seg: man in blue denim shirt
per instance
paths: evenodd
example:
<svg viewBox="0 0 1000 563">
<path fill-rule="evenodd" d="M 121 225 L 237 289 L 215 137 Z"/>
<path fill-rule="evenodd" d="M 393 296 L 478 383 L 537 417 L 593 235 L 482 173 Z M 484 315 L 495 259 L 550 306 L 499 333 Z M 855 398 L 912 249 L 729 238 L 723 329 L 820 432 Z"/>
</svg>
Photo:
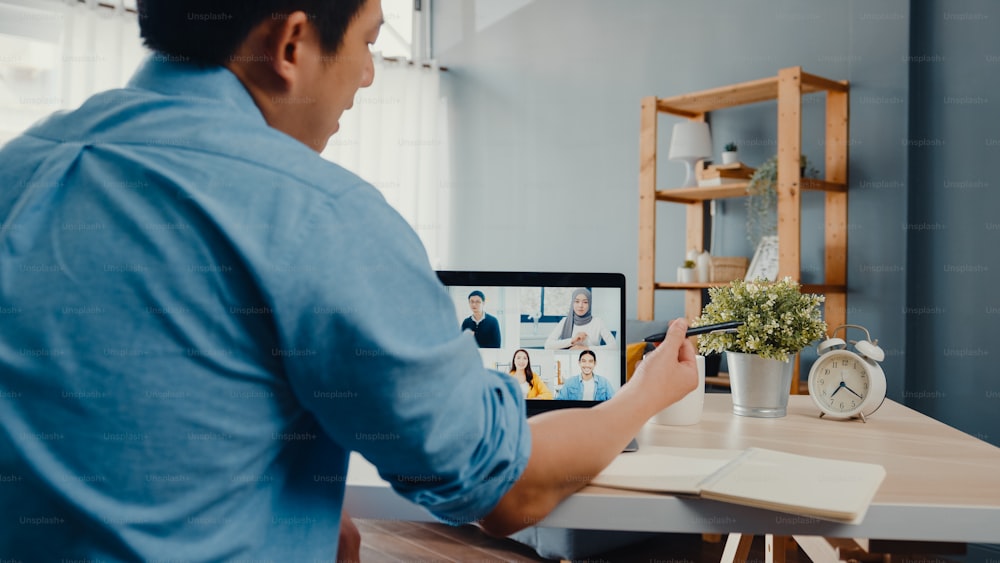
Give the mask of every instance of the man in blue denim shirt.
<svg viewBox="0 0 1000 563">
<path fill-rule="evenodd" d="M 383 20 L 379 1 L 266 0 L 202 2 L 195 0 L 139 0 L 139 21 L 145 42 L 156 51 L 125 88 L 96 95 L 75 111 L 53 116 L 0 149 L 0 493 L 0 560 L 233 560 L 307 561 L 357 557 L 357 542 L 341 515 L 349 451 L 363 453 L 398 492 L 447 522 L 479 522 L 489 533 L 505 535 L 537 521 L 609 463 L 650 416 L 687 393 L 696 383 L 693 348 L 684 338 L 682 321 L 615 399 L 587 411 L 572 409 L 527 420 L 512 378 L 483 369 L 474 340 L 455 327 L 456 312 L 414 232 L 368 183 L 318 156 L 357 91 L 374 80 L 370 52 Z"/>
<path fill-rule="evenodd" d="M 556 398 L 560 400 L 571 400 L 606 401 L 613 397 L 614 393 L 610 383 L 606 378 L 595 373 L 595 369 L 597 361 L 595 352 L 588 350 L 584 350 L 579 355 L 578 362 L 581 370 L 580 374 L 569 378 L 559 391 Z"/>
</svg>

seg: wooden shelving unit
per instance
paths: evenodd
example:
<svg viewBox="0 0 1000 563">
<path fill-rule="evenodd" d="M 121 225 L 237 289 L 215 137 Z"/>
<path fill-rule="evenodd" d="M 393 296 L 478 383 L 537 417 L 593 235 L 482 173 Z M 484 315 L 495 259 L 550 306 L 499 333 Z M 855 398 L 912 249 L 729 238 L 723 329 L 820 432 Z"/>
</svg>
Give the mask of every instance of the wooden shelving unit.
<svg viewBox="0 0 1000 563">
<path fill-rule="evenodd" d="M 686 284 L 655 281 L 656 204 L 660 201 L 686 205 L 686 249 L 703 250 L 704 231 L 703 202 L 716 199 L 745 197 L 746 183 L 694 188 L 657 189 L 657 123 L 660 112 L 704 122 L 707 112 L 770 100 L 777 100 L 779 278 L 787 276 L 801 282 L 801 194 L 803 190 L 825 192 L 824 259 L 825 280 L 820 284 L 803 285 L 803 291 L 825 294 L 824 316 L 829 327 L 834 327 L 846 322 L 847 199 L 849 88 L 848 81 L 836 81 L 803 72 L 801 66 L 781 69 L 775 76 L 668 98 L 647 97 L 642 100 L 640 136 L 638 306 L 637 312 L 639 320 L 653 320 L 656 290 L 680 290 L 685 292 L 685 316 L 692 319 L 700 314 L 702 307 L 702 289 L 723 284 L 715 283 Z M 802 178 L 799 160 L 802 150 L 802 96 L 816 93 L 826 93 L 825 176 L 823 180 Z M 796 364 L 792 393 L 798 393 L 799 368 Z"/>
</svg>

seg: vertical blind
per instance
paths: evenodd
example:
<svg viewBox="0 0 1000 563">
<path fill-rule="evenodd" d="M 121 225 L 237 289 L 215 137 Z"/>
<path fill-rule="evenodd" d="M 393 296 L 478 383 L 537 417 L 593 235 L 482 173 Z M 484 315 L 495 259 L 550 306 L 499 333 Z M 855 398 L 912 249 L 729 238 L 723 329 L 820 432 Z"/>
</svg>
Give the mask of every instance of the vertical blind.
<svg viewBox="0 0 1000 563">
<path fill-rule="evenodd" d="M 124 85 L 149 52 L 141 43 L 133 0 L 109 0 L 81 2 L 73 0 L 0 0 L 0 146 L 54 111 L 78 107 L 91 94 Z M 448 149 L 446 101 L 439 92 L 441 70 L 429 65 L 417 65 L 398 59 L 385 59 L 375 55 L 376 74 L 373 86 L 357 91 L 354 107 L 343 114 L 341 128 L 321 154 L 373 183 L 421 236 L 434 266 L 448 263 L 449 217 Z"/>
<path fill-rule="evenodd" d="M 322 155 L 354 172 L 377 187 L 391 205 L 407 219 L 422 239 L 433 266 L 440 267 L 449 260 L 450 189 L 448 159 L 449 153 L 446 98 L 440 94 L 440 69 L 376 57 L 375 80 L 371 87 L 358 91 L 353 108 L 342 115 L 340 131 L 332 137 Z"/>
</svg>

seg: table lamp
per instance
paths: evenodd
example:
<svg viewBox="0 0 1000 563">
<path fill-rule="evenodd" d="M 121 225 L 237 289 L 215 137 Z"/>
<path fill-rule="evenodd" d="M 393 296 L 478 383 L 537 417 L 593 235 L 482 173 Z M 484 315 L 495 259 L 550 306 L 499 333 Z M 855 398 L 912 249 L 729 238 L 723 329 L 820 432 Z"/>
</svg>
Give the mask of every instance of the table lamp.
<svg viewBox="0 0 1000 563">
<path fill-rule="evenodd" d="M 668 156 L 669 160 L 679 160 L 685 162 L 687 167 L 687 175 L 683 187 L 693 187 L 697 185 L 694 167 L 696 161 L 712 156 L 712 148 L 708 123 L 695 121 L 686 121 L 674 125 Z"/>
</svg>

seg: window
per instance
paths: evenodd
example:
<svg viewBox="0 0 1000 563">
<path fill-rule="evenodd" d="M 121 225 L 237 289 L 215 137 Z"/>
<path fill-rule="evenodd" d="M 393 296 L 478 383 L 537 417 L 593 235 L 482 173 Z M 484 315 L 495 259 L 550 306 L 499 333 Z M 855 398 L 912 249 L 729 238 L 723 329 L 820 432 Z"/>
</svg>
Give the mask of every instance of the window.
<svg viewBox="0 0 1000 563">
<path fill-rule="evenodd" d="M 377 41 L 372 47 L 372 51 L 380 53 L 384 58 L 402 58 L 410 60 L 417 58 L 414 52 L 413 43 L 414 0 L 382 0 L 382 6 L 384 22 Z"/>
<path fill-rule="evenodd" d="M 557 322 L 567 315 L 570 309 L 570 301 L 575 288 L 565 287 L 554 287 L 542 288 L 522 287 L 519 293 L 519 311 L 521 318 L 521 322 L 532 322 L 537 320 L 533 317 L 540 315 L 539 322 Z"/>
<path fill-rule="evenodd" d="M 124 85 L 147 52 L 141 45 L 135 14 L 124 9 L 95 8 L 82 4 L 70 4 L 59 2 L 24 2 L 0 0 L 0 146 L 23 131 L 33 123 L 57 110 L 77 107 L 89 96 L 100 91 Z"/>
</svg>

